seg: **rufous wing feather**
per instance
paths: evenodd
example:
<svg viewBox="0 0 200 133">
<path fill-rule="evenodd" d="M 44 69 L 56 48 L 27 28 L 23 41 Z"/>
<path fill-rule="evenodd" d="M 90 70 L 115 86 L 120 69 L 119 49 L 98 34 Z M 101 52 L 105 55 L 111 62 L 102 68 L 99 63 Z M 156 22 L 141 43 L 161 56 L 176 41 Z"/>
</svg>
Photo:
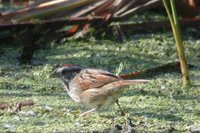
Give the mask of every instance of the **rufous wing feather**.
<svg viewBox="0 0 200 133">
<path fill-rule="evenodd" d="M 105 85 L 113 82 L 116 81 L 122 80 L 121 78 L 113 74 L 103 70 L 97 69 L 85 69 L 81 71 L 77 77 L 75 77 L 74 82 L 78 83 L 80 87 L 83 91 L 88 89 L 95 88 L 100 88 Z"/>
</svg>

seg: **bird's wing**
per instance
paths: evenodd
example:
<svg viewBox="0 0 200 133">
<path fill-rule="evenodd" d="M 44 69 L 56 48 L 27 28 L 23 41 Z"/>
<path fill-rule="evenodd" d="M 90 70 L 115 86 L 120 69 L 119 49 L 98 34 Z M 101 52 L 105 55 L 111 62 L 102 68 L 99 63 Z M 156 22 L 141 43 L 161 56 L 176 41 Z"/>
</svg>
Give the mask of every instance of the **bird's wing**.
<svg viewBox="0 0 200 133">
<path fill-rule="evenodd" d="M 107 71 L 106 71 L 99 69 L 83 69 L 73 80 L 72 82 L 76 82 L 76 84 L 77 84 L 83 89 L 81 90 L 86 90 L 94 88 L 99 88 L 107 84 L 111 83 L 115 81 L 122 80 L 121 78 Z"/>
</svg>

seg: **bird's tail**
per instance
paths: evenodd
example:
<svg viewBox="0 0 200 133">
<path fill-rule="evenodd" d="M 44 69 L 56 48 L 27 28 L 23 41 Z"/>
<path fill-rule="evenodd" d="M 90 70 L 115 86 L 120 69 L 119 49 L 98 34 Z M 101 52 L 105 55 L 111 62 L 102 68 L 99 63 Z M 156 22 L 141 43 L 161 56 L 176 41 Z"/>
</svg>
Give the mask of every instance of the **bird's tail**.
<svg viewBox="0 0 200 133">
<path fill-rule="evenodd" d="M 147 83 L 151 80 L 138 79 L 136 80 L 121 80 L 115 81 L 106 85 L 111 86 L 112 86 L 116 88 L 118 88 L 119 86 L 119 88 L 131 85 L 136 84 L 140 84 Z"/>
</svg>

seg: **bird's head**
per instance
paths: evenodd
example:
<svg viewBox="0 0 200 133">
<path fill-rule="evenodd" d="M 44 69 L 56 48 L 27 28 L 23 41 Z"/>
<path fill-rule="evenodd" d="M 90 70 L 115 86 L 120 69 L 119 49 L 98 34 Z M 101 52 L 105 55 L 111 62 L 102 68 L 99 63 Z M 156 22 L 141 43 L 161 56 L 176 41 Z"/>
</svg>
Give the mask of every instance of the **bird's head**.
<svg viewBox="0 0 200 133">
<path fill-rule="evenodd" d="M 78 74 L 81 70 L 82 68 L 79 66 L 71 64 L 65 64 L 59 67 L 55 70 L 54 71 L 50 76 L 52 78 L 58 78 L 62 80 L 66 80 L 64 81 L 68 82 L 76 76 L 76 74 Z"/>
</svg>

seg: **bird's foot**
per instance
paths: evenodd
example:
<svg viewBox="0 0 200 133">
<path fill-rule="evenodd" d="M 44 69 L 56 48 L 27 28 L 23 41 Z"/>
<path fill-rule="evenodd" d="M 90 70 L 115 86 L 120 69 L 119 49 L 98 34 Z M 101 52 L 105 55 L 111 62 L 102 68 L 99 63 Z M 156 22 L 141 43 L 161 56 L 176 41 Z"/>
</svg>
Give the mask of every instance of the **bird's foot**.
<svg viewBox="0 0 200 133">
<path fill-rule="evenodd" d="M 90 110 L 82 113 L 78 116 L 82 117 L 85 117 L 91 113 L 92 112 L 96 111 L 96 108 L 94 108 Z"/>
</svg>

